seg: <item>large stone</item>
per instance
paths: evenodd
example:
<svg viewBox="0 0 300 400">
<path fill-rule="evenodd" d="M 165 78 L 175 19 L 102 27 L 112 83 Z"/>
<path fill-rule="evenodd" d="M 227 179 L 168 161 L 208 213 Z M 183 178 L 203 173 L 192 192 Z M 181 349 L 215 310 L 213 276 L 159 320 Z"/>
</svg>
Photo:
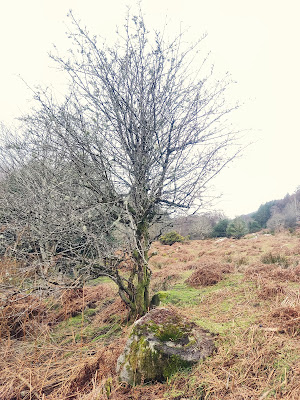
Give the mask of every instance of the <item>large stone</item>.
<svg viewBox="0 0 300 400">
<path fill-rule="evenodd" d="M 215 348 L 211 334 L 207 331 L 200 328 L 195 324 L 184 319 L 172 310 L 165 308 L 155 308 L 134 323 L 131 333 L 125 347 L 124 351 L 118 359 L 117 368 L 120 380 L 133 385 L 151 381 L 164 381 L 178 370 L 189 367 L 209 356 L 214 352 Z"/>
</svg>

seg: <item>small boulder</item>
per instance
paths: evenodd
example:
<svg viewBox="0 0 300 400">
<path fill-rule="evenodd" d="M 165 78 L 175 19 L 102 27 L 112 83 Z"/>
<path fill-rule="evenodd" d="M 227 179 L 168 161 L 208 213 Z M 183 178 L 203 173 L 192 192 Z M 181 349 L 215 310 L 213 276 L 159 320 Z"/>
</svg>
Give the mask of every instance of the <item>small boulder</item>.
<svg viewBox="0 0 300 400">
<path fill-rule="evenodd" d="M 211 334 L 207 331 L 200 328 L 194 323 L 190 322 L 178 315 L 175 311 L 165 308 L 155 308 L 134 323 L 132 330 L 123 352 L 118 360 L 117 369 L 121 381 L 125 381 L 131 385 L 139 384 L 144 382 L 157 381 L 163 382 L 174 373 L 181 369 L 190 367 L 213 353 L 215 348 Z"/>
</svg>

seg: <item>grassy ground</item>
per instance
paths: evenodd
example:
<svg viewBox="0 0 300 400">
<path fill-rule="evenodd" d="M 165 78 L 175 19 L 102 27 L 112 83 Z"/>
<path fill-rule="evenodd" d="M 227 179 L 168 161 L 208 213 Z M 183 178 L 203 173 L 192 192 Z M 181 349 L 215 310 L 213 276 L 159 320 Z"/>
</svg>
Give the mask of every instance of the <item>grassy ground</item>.
<svg viewBox="0 0 300 400">
<path fill-rule="evenodd" d="M 124 321 L 127 311 L 117 296 L 117 289 L 107 278 L 92 282 L 82 290 L 69 290 L 43 300 L 30 295 L 25 298 L 20 298 L 0 309 L 0 396 L 1 400 L 26 399 L 137 400 L 154 400 L 171 399 L 175 400 L 226 399 L 238 400 L 249 399 L 300 399 L 300 231 L 294 233 L 284 232 L 276 235 L 254 234 L 240 240 L 224 239 L 205 240 L 165 246 L 155 242 L 152 249 L 158 254 L 151 258 L 153 294 L 159 292 L 162 300 L 162 306 L 171 307 L 200 326 L 213 332 L 218 352 L 190 370 L 179 372 L 166 383 L 157 383 L 131 388 L 119 383 L 115 371 L 116 362 L 125 344 L 130 328 Z M 5 278 L 9 264 L 3 261 L 0 281 Z"/>
</svg>

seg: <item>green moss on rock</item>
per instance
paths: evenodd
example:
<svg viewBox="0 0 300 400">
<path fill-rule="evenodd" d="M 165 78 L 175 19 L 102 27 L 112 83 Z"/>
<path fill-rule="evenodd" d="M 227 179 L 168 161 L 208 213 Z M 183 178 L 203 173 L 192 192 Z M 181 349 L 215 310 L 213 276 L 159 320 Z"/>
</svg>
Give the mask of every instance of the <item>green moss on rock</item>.
<svg viewBox="0 0 300 400">
<path fill-rule="evenodd" d="M 117 367 L 121 381 L 125 381 L 133 385 L 140 384 L 141 382 L 158 381 L 162 382 L 169 378 L 179 370 L 190 367 L 200 360 L 211 354 L 215 348 L 212 339 L 208 333 L 199 328 L 194 324 L 185 320 L 173 311 L 165 308 L 156 308 L 137 321 L 134 325 L 123 354 L 119 358 Z"/>
</svg>

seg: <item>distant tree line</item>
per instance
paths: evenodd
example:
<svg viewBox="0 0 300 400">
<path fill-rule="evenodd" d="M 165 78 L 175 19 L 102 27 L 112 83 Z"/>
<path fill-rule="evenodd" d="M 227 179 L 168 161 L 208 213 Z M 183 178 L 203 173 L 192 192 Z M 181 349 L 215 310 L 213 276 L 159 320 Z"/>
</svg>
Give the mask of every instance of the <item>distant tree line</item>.
<svg viewBox="0 0 300 400">
<path fill-rule="evenodd" d="M 181 216 L 176 218 L 172 218 L 170 221 L 172 228 L 179 233 L 179 234 L 192 240 L 196 240 L 203 239 L 211 237 L 214 227 L 220 221 L 225 218 L 224 214 L 219 212 L 208 212 L 200 215 Z"/>
<path fill-rule="evenodd" d="M 238 239 L 248 233 L 255 233 L 262 229 L 267 229 L 271 232 L 277 232 L 283 229 L 294 229 L 300 219 L 300 187 L 291 195 L 287 194 L 282 200 L 272 200 L 261 205 L 256 212 L 238 217 L 233 220 L 225 218 L 221 219 L 214 226 L 211 233 L 211 237 L 232 237 Z"/>
</svg>

